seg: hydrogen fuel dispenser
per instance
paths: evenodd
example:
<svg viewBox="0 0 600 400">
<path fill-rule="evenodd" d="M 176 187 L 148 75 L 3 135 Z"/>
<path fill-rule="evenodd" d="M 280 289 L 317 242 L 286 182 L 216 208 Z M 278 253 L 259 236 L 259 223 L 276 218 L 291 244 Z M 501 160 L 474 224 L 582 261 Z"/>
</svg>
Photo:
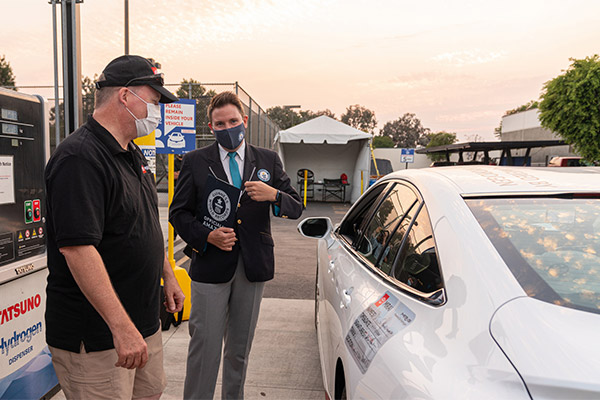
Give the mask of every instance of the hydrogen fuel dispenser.
<svg viewBox="0 0 600 400">
<path fill-rule="evenodd" d="M 51 357 L 45 341 L 45 326 L 44 315 L 46 299 L 45 289 L 48 272 L 46 254 L 44 168 L 50 153 L 49 146 L 47 102 L 40 96 L 28 95 L 0 88 L 0 399 L 38 399 L 57 389 L 58 382 L 51 361 Z"/>
</svg>

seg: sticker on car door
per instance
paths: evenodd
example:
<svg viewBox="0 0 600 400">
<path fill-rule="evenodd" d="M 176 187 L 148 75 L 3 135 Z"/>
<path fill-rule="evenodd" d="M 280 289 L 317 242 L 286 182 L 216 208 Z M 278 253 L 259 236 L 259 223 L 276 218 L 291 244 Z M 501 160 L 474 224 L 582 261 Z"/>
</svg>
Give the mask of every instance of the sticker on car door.
<svg viewBox="0 0 600 400">
<path fill-rule="evenodd" d="M 345 340 L 346 346 L 363 374 L 367 371 L 371 362 L 374 358 L 378 351 L 389 339 L 414 321 L 416 314 L 387 290 L 384 295 L 368 307 L 358 316 L 350 328 Z"/>
</svg>

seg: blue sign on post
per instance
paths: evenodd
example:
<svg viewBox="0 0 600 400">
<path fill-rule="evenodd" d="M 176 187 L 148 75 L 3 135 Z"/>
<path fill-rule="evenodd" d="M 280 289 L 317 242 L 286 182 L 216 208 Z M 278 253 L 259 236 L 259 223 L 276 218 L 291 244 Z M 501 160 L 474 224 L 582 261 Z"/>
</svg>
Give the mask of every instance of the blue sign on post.
<svg viewBox="0 0 600 400">
<path fill-rule="evenodd" d="M 400 161 L 404 163 L 414 163 L 415 149 L 413 148 L 402 148 L 401 150 L 401 154 Z"/>
<path fill-rule="evenodd" d="M 196 101 L 193 99 L 181 99 L 177 102 L 165 104 L 161 104 L 161 122 L 155 131 L 156 141 L 156 154 L 183 154 L 196 149 L 196 134 L 195 123 Z"/>
</svg>

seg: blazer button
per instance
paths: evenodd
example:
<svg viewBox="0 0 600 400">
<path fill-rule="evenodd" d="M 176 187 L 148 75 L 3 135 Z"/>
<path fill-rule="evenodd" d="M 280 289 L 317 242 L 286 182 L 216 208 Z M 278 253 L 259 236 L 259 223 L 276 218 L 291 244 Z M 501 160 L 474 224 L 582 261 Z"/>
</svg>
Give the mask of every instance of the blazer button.
<svg viewBox="0 0 600 400">
<path fill-rule="evenodd" d="M 242 223 L 241 219 L 238 219 L 237 221 L 238 225 Z"/>
</svg>

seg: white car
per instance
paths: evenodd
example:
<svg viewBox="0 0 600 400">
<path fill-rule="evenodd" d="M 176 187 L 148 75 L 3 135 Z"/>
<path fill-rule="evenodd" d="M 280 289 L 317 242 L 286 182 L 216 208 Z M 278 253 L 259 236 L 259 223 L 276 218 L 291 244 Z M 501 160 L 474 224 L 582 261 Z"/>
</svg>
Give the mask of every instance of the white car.
<svg viewBox="0 0 600 400">
<path fill-rule="evenodd" d="M 395 172 L 381 179 L 355 203 L 336 228 L 328 218 L 307 218 L 298 225 L 303 236 L 319 238 L 316 292 L 316 324 L 324 386 L 329 399 L 600 399 L 600 168 L 561 169 L 516 167 L 463 166 Z"/>
</svg>

